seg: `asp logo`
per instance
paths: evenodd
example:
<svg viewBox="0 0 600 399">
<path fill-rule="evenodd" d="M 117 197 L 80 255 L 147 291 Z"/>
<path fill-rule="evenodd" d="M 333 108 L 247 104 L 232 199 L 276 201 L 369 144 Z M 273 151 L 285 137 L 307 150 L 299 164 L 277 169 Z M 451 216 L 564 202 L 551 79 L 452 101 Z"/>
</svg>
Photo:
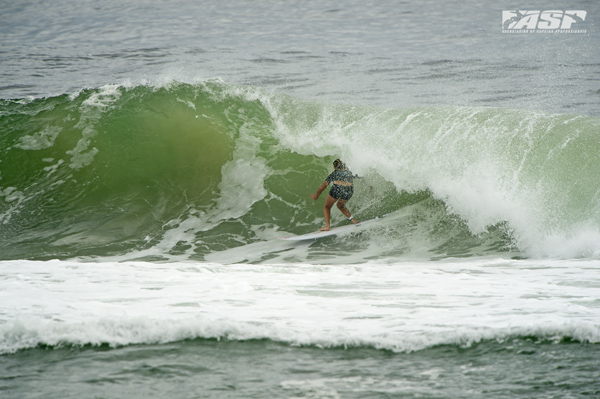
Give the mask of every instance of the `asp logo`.
<svg viewBox="0 0 600 399">
<path fill-rule="evenodd" d="M 521 32 L 526 33 L 536 32 L 541 33 L 585 33 L 585 30 L 577 29 L 572 28 L 574 24 L 584 22 L 588 12 L 581 10 L 550 10 L 542 11 L 504 10 L 502 13 L 502 23 L 503 33 Z"/>
</svg>

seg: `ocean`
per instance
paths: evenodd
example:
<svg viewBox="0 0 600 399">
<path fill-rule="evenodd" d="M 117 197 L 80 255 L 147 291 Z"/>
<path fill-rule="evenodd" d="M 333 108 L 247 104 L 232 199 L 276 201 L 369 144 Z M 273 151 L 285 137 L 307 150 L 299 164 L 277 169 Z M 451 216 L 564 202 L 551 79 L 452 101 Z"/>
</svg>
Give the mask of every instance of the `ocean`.
<svg viewBox="0 0 600 399">
<path fill-rule="evenodd" d="M 460 1 L 154 1 L 27 0 L 0 4 L 0 398 L 53 398 L 596 398 L 600 397 L 600 30 L 600 3 L 593 1 L 557 2 Z M 324 225 L 323 198 L 311 200 L 338 157 L 358 176 L 348 208 L 358 220 L 380 219 L 348 234 L 292 244 L 279 238 L 316 231 Z M 332 227 L 350 223 L 333 207 Z"/>
</svg>

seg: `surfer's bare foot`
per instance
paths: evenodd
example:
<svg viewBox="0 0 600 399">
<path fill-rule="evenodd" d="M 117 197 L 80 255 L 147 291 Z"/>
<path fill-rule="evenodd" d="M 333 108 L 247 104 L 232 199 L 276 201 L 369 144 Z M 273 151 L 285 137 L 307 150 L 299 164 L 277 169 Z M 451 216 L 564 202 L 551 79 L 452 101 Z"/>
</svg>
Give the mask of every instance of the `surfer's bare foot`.
<svg viewBox="0 0 600 399">
<path fill-rule="evenodd" d="M 322 228 L 321 227 L 320 231 L 329 231 L 330 229 L 330 227 L 328 226 L 326 226 Z"/>
<path fill-rule="evenodd" d="M 351 221 L 352 223 L 357 224 L 359 223 L 359 221 L 353 218 Z"/>
</svg>

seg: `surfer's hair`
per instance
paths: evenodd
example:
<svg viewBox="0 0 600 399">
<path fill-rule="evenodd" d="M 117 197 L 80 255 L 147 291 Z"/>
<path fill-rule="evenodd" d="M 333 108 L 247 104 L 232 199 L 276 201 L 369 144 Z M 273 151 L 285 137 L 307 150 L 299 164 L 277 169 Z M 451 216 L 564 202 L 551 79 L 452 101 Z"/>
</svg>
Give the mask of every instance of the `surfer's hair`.
<svg viewBox="0 0 600 399">
<path fill-rule="evenodd" d="M 346 169 L 346 165 L 339 159 L 336 159 L 333 163 L 334 168 L 339 169 L 345 170 Z"/>
</svg>

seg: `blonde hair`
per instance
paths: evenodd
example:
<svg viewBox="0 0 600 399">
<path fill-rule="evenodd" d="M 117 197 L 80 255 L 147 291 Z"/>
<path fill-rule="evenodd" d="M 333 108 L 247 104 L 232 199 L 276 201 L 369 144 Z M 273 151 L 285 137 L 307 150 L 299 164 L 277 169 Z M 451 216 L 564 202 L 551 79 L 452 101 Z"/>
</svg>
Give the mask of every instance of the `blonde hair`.
<svg viewBox="0 0 600 399">
<path fill-rule="evenodd" d="M 338 169 L 342 169 L 343 170 L 347 169 L 345 164 L 339 159 L 336 159 L 333 163 L 334 168 Z"/>
</svg>

